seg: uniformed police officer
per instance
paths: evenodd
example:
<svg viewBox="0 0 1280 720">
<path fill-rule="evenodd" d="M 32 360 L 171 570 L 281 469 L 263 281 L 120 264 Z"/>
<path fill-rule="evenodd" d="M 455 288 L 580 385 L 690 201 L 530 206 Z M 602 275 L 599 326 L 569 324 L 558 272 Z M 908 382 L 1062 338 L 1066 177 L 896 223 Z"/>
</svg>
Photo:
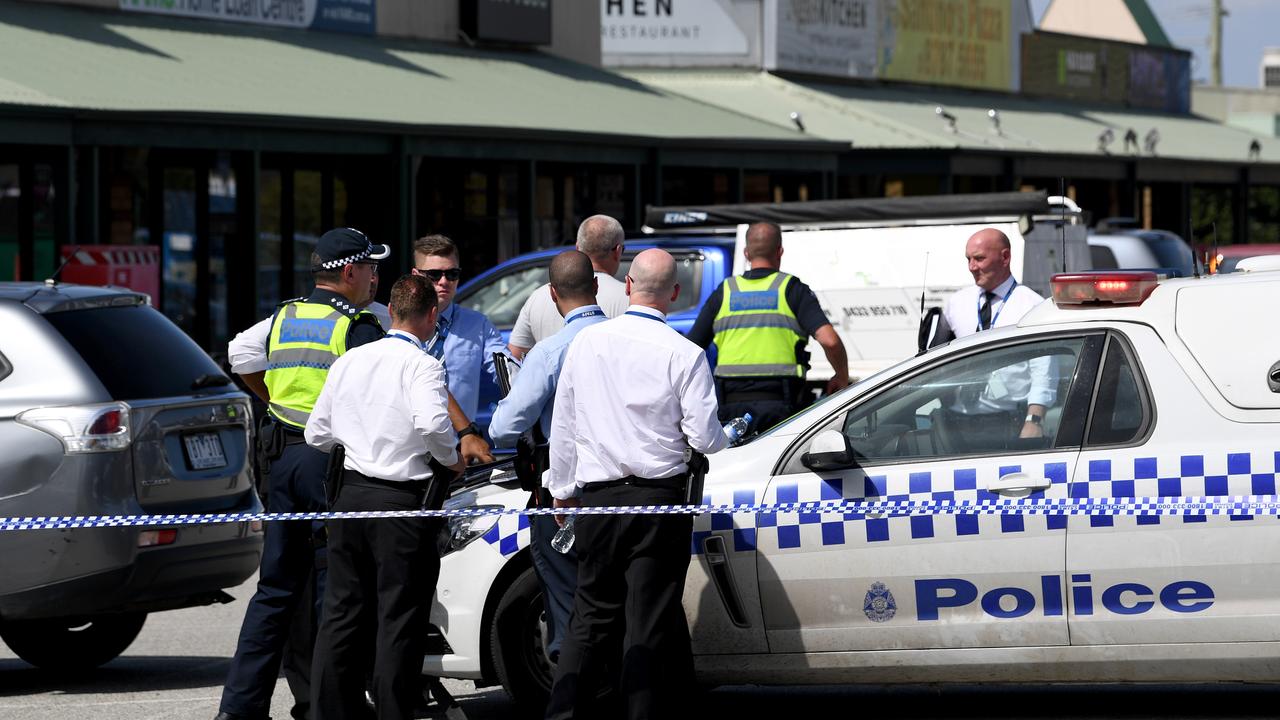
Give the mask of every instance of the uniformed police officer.
<svg viewBox="0 0 1280 720">
<path fill-rule="evenodd" d="M 306 299 L 284 303 L 275 314 L 268 343 L 268 365 L 264 379 L 269 395 L 268 411 L 283 449 L 272 462 L 268 478 L 268 502 L 273 512 L 321 511 L 326 508 L 324 481 L 328 455 L 305 444 L 303 430 L 332 363 L 349 349 L 381 338 L 384 334 L 374 315 L 361 309 L 367 302 L 378 260 L 388 257 L 390 250 L 384 245 L 374 245 L 359 230 L 341 227 L 323 234 L 311 259 L 316 288 Z M 300 595 L 313 570 L 314 555 L 310 522 L 274 522 L 266 524 L 258 587 L 247 608 L 216 720 L 257 720 L 267 717 L 285 642 Z"/>
<path fill-rule="evenodd" d="M 848 361 L 844 344 L 822 311 L 814 294 L 800 279 L 779 271 L 783 248 L 780 228 L 771 222 L 753 223 L 746 232 L 744 254 L 750 268 L 742 275 L 728 278 L 708 299 L 687 337 L 705 349 L 714 341 L 717 352 L 716 378 L 721 422 L 751 412 L 753 427 L 766 429 L 799 410 L 807 361 L 801 357 L 810 335 L 823 347 L 834 373 L 825 388 L 830 394 L 848 385 Z"/>
</svg>

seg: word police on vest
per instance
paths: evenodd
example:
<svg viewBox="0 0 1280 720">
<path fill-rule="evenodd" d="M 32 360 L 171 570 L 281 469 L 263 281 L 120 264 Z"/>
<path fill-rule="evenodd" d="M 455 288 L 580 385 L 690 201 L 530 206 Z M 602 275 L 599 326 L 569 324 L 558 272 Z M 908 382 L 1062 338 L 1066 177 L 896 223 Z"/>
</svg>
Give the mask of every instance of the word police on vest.
<svg viewBox="0 0 1280 720">
<path fill-rule="evenodd" d="M 1043 575 L 1041 579 L 1039 600 L 1032 590 L 1019 587 L 996 587 L 982 594 L 979 606 L 987 616 L 1004 619 L 1023 617 L 1031 613 L 1039 606 L 1043 616 L 1060 616 L 1065 613 L 1061 578 L 1056 575 Z M 978 600 L 978 588 L 973 582 L 960 578 L 915 580 L 917 620 L 940 620 L 940 609 L 966 607 Z M 1212 606 L 1215 596 L 1211 587 L 1203 582 L 1188 580 L 1173 581 L 1158 592 L 1158 601 L 1167 611 L 1178 613 L 1202 612 Z M 1152 588 L 1137 582 L 1120 582 L 1101 591 L 1101 607 L 1111 613 L 1122 615 L 1144 614 L 1154 607 L 1157 595 Z M 1079 616 L 1092 615 L 1095 611 L 1095 594 L 1088 574 L 1071 574 L 1072 614 Z"/>
</svg>

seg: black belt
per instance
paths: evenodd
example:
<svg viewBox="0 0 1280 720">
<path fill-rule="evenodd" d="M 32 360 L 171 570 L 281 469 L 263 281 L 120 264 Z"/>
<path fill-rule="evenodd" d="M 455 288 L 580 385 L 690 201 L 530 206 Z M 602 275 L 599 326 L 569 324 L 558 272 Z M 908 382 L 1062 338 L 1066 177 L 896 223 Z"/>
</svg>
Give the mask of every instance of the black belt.
<svg viewBox="0 0 1280 720">
<path fill-rule="evenodd" d="M 669 489 L 684 489 L 688 479 L 686 472 L 671 477 L 654 479 L 644 478 L 632 475 L 616 480 L 593 482 L 587 483 L 583 488 L 584 492 L 622 486 L 630 486 L 644 488 Z"/>
<path fill-rule="evenodd" d="M 305 435 L 303 431 L 284 424 L 277 421 L 283 432 L 283 445 L 286 446 L 306 443 Z"/>
<path fill-rule="evenodd" d="M 781 392 L 759 391 L 733 392 L 725 391 L 725 403 L 737 403 L 767 401 L 790 401 L 790 396 Z"/>
<path fill-rule="evenodd" d="M 398 492 L 414 496 L 420 503 L 428 487 L 429 480 L 417 480 L 395 481 L 370 477 L 350 469 L 343 469 L 343 485 L 361 486 Z"/>
</svg>

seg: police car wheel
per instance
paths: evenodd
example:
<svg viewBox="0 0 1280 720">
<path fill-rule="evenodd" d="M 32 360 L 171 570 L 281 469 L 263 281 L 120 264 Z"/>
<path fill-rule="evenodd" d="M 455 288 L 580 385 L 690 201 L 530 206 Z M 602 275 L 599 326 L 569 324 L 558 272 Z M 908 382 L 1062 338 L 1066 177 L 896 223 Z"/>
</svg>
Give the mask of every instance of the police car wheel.
<svg viewBox="0 0 1280 720">
<path fill-rule="evenodd" d="M 127 649 L 140 633 L 146 618 L 146 613 L 126 613 L 89 618 L 58 618 L 0 623 L 0 636 L 13 652 L 28 663 L 46 670 L 81 671 L 95 668 L 117 657 Z"/>
<path fill-rule="evenodd" d="M 549 697 L 555 668 L 545 652 L 545 626 L 543 597 L 534 569 L 529 567 L 519 574 L 504 593 L 497 607 L 490 633 L 490 650 L 498 678 L 505 690 L 519 706 L 540 713 L 544 711 Z"/>
</svg>

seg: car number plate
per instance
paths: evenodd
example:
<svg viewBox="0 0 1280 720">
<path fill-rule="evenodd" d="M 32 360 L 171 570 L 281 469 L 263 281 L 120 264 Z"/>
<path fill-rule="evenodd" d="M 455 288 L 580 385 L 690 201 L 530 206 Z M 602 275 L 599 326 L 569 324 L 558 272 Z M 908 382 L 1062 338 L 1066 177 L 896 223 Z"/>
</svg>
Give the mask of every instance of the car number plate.
<svg viewBox="0 0 1280 720">
<path fill-rule="evenodd" d="M 220 438 L 217 433 L 200 433 L 183 436 L 188 459 L 192 469 L 201 470 L 223 467 L 227 464 L 225 455 Z"/>
</svg>

